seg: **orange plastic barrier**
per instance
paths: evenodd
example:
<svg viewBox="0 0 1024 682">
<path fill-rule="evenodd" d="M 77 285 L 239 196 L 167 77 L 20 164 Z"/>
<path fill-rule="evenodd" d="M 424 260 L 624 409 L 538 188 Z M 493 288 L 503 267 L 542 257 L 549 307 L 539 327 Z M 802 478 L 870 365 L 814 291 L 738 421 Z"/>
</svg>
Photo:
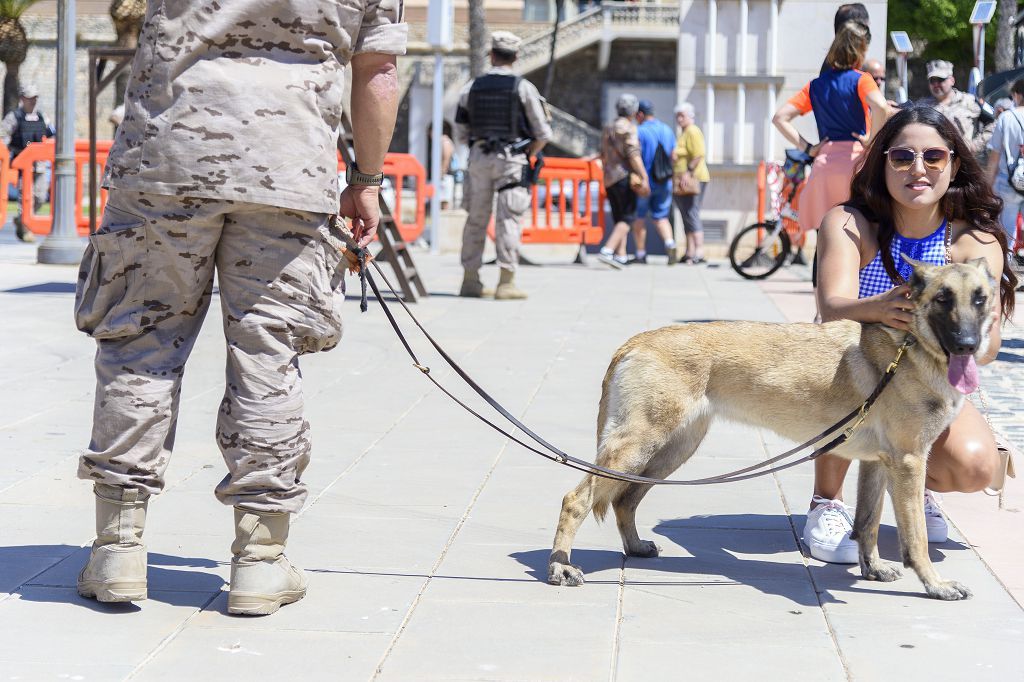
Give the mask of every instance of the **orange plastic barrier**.
<svg viewBox="0 0 1024 682">
<path fill-rule="evenodd" d="M 603 169 L 600 161 L 596 159 L 546 157 L 537 183 L 531 189 L 531 208 L 528 222 L 523 226 L 521 243 L 543 243 L 592 245 L 599 244 L 603 237 L 605 190 L 603 182 Z M 490 238 L 494 239 L 493 219 L 487 230 Z"/>
<path fill-rule="evenodd" d="M 427 184 L 425 170 L 416 158 L 408 154 L 389 153 L 386 157 L 383 170 L 385 175 L 391 178 L 394 195 L 393 213 L 405 241 L 415 241 L 424 231 L 426 199 L 433 195 L 433 187 Z M 35 162 L 54 162 L 56 142 L 51 138 L 41 142 L 30 144 L 10 165 L 11 173 L 7 174 L 7 163 L 0 161 L 0 188 L 6 188 L 8 184 L 16 184 L 20 174 L 22 184 L 21 205 L 24 225 L 29 230 L 40 235 L 48 234 L 52 226 L 52 215 L 35 213 L 32 200 L 34 179 L 32 169 Z M 88 180 L 89 146 L 87 140 L 77 140 L 75 146 L 76 182 L 75 211 L 78 233 L 83 236 L 89 233 L 88 196 Z M 97 145 L 97 176 L 99 181 L 112 144 L 112 140 L 98 140 Z M 412 189 L 415 193 L 414 205 L 403 207 L 402 189 Z M 99 189 L 97 199 L 97 214 L 101 215 L 107 196 L 106 190 Z M 0 154 L 0 159 L 6 158 L 7 151 L 5 147 Z M 339 170 L 346 168 L 339 158 Z"/>
<path fill-rule="evenodd" d="M 33 202 L 33 188 L 35 180 L 32 166 L 38 162 L 48 162 L 53 164 L 55 156 L 55 143 L 53 137 L 40 142 L 29 144 L 10 164 L 11 170 L 16 172 L 21 177 L 21 207 L 23 224 L 31 232 L 41 235 L 49 234 L 52 226 L 52 215 L 35 213 Z M 80 236 L 88 236 L 89 226 L 88 206 L 83 201 L 87 194 L 89 151 L 88 140 L 77 140 L 75 144 L 76 185 L 75 200 L 76 227 Z M 110 140 L 97 141 L 97 152 L 98 180 L 102 180 L 102 169 L 105 164 L 111 144 Z M 106 201 L 106 190 L 99 189 L 97 214 L 101 214 Z M 7 181 L 11 184 L 17 184 L 17 176 L 12 172 L 12 177 Z M 51 181 L 51 199 L 54 187 Z"/>
<path fill-rule="evenodd" d="M 394 201 L 391 207 L 393 216 L 404 241 L 411 243 L 420 237 L 424 230 L 426 213 L 426 200 L 434 194 L 434 187 L 427 183 L 426 170 L 414 155 L 403 153 L 387 153 L 382 170 L 385 176 L 389 178 L 394 192 Z M 412 189 L 415 193 L 414 207 L 410 212 L 407 206 L 404 212 L 402 195 L 404 189 Z M 344 173 L 346 166 L 338 153 L 338 171 Z"/>
<path fill-rule="evenodd" d="M 16 175 L 10 171 L 10 155 L 8 147 L 0 141 L 0 191 L 3 195 L 0 201 L 0 229 L 6 223 L 7 217 L 7 208 L 8 186 L 12 178 L 16 179 Z"/>
</svg>

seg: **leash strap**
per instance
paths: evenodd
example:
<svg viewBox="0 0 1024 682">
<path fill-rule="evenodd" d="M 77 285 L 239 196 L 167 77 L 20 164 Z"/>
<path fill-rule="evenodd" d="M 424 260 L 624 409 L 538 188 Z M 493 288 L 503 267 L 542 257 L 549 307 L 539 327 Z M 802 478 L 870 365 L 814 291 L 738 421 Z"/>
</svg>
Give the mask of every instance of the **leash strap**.
<svg viewBox="0 0 1024 682">
<path fill-rule="evenodd" d="M 360 263 L 361 296 L 360 309 L 366 312 L 366 288 L 367 282 L 414 365 L 441 391 L 468 412 L 493 429 L 529 451 L 568 467 L 603 478 L 647 485 L 704 485 L 745 480 L 781 471 L 817 458 L 844 443 L 865 419 L 868 411 L 891 380 L 905 351 L 916 341 L 909 333 L 898 350 L 895 359 L 887 368 L 875 389 L 861 405 L 828 429 L 811 439 L 781 454 L 753 465 L 720 475 L 698 479 L 684 480 L 657 479 L 611 469 L 571 456 L 550 443 L 521 422 L 480 386 L 454 361 L 421 324 L 395 290 L 375 260 L 372 264 L 389 290 L 434 349 L 470 388 L 508 421 L 548 451 L 538 449 L 491 421 L 457 397 L 435 379 L 429 368 L 420 362 L 380 292 L 372 275 L 366 267 L 365 250 L 356 248 Z M 772 467 L 768 467 L 803 450 L 831 435 L 855 419 L 855 423 L 837 437 L 802 458 Z"/>
</svg>

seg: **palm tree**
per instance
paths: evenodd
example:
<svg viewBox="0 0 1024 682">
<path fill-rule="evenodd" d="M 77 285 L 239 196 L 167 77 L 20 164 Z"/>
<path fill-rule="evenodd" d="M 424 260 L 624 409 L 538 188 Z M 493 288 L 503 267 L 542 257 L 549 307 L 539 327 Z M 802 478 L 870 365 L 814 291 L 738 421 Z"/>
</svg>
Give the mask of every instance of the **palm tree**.
<svg viewBox="0 0 1024 682">
<path fill-rule="evenodd" d="M 1014 36 L 1016 32 L 1016 28 L 1013 23 L 1017 13 L 1017 0 L 999 0 L 997 22 L 997 29 L 995 51 L 995 72 L 1010 70 L 1014 67 Z"/>
<path fill-rule="evenodd" d="M 486 57 L 488 50 L 486 43 L 487 35 L 486 15 L 483 0 L 469 0 L 469 34 L 470 56 L 470 74 L 473 79 L 484 73 L 487 68 Z"/>
<path fill-rule="evenodd" d="M 145 17 L 147 4 L 145 0 L 111 0 L 109 12 L 116 34 L 116 43 L 117 47 L 137 48 L 139 37 Z M 129 75 L 127 70 L 121 72 L 116 80 L 114 98 L 114 106 L 122 104 Z"/>
<path fill-rule="evenodd" d="M 27 9 L 38 1 L 36 0 L 0 0 L 0 59 L 6 67 L 3 89 L 3 110 L 4 114 L 18 106 L 19 98 L 19 70 L 27 55 L 29 43 L 25 29 L 20 20 Z"/>
</svg>

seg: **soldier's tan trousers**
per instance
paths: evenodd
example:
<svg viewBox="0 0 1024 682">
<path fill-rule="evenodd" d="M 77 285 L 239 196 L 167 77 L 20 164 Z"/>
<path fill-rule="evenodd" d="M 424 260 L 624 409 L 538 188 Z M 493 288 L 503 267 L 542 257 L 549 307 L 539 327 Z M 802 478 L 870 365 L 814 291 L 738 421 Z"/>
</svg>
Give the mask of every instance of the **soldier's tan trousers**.
<svg viewBox="0 0 1024 682">
<path fill-rule="evenodd" d="M 528 161 L 525 154 L 486 153 L 478 146 L 474 146 L 470 153 L 464 198 L 464 203 L 468 214 L 463 234 L 461 257 L 463 267 L 468 270 L 477 270 L 481 267 L 488 226 L 493 210 L 495 217 L 496 261 L 501 268 L 514 271 L 518 263 L 518 251 L 521 239 L 522 220 L 530 204 L 530 189 L 521 186 L 499 191 L 502 186 L 521 181 L 523 170 Z M 495 210 L 495 193 L 497 197 Z"/>
<path fill-rule="evenodd" d="M 299 512 L 307 492 L 300 479 L 310 455 L 310 427 L 304 418 L 298 355 L 333 348 L 341 338 L 340 306 L 344 296 L 344 264 L 326 215 L 229 201 L 167 196 L 112 189 L 100 229 L 93 235 L 83 258 L 76 295 L 75 316 L 78 327 L 98 340 L 95 364 L 97 382 L 91 442 L 80 463 L 78 477 L 110 485 L 135 487 L 152 494 L 160 492 L 174 440 L 183 372 L 211 299 L 216 269 L 227 351 L 226 388 L 217 419 L 216 438 L 229 472 L 215 490 L 220 501 L 258 511 Z"/>
</svg>

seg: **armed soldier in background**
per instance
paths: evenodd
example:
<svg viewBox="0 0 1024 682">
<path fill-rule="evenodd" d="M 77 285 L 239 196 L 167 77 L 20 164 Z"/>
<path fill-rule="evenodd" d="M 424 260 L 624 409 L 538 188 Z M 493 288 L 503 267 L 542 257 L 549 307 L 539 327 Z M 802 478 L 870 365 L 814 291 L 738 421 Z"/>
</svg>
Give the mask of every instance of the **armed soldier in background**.
<svg viewBox="0 0 1024 682">
<path fill-rule="evenodd" d="M 54 135 L 54 130 L 47 122 L 42 113 L 37 110 L 39 92 L 34 84 L 23 84 L 19 92 L 20 96 L 19 107 L 7 113 L 0 124 L 0 136 L 9 150 L 10 160 L 13 161 L 30 143 L 39 142 Z M 46 181 L 42 163 L 35 163 L 33 169 L 33 205 L 36 212 L 47 201 L 49 187 Z M 27 242 L 34 241 L 34 234 L 25 230 L 20 211 L 13 220 L 18 238 Z"/>
<path fill-rule="evenodd" d="M 459 296 L 482 297 L 485 293 L 479 274 L 486 237 L 486 230 L 492 214 L 496 193 L 495 237 L 500 278 L 494 297 L 498 300 L 523 299 L 527 295 L 514 285 L 523 217 L 530 204 L 530 186 L 540 167 L 530 168 L 530 157 L 540 152 L 552 134 L 541 96 L 533 84 L 513 73 L 511 66 L 516 60 L 521 40 L 509 31 L 495 31 L 492 35 L 490 58 L 492 67 L 488 72 L 467 84 L 460 94 L 455 130 L 457 142 L 470 144 L 470 152 L 465 194 L 465 205 L 468 215 L 463 234 L 462 255 L 464 274 Z"/>
<path fill-rule="evenodd" d="M 956 89 L 952 63 L 942 60 L 933 60 L 926 65 L 929 88 L 932 96 L 922 99 L 920 103 L 934 108 L 944 115 L 954 124 L 976 156 L 982 158 L 985 153 L 985 147 L 992 134 L 994 119 L 989 109 L 989 115 L 985 115 L 974 96 Z"/>
</svg>

